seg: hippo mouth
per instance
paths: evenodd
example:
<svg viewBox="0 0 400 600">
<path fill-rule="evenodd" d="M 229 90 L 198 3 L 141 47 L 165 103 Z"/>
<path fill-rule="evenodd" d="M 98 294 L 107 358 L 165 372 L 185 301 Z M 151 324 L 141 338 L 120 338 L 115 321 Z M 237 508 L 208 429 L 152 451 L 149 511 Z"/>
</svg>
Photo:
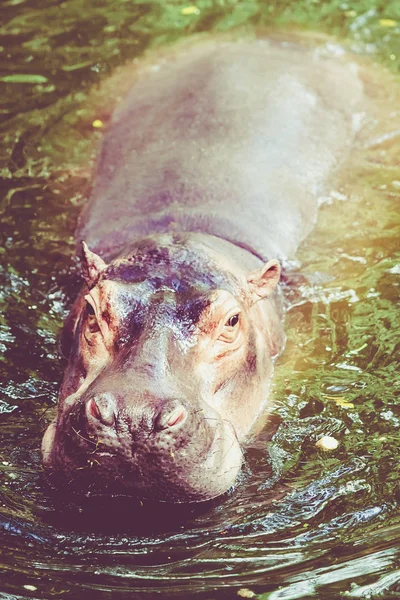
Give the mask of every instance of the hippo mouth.
<svg viewBox="0 0 400 600">
<path fill-rule="evenodd" d="M 118 437 L 118 428 L 127 422 L 127 415 L 118 417 L 112 435 L 106 436 L 100 426 L 95 432 L 92 425 L 86 418 L 87 407 L 82 403 L 77 403 L 65 418 L 61 429 L 56 423 L 51 424 L 44 440 L 45 467 L 50 484 L 57 489 L 67 489 L 74 494 L 90 496 L 107 495 L 124 495 L 139 498 L 178 503 L 201 502 L 213 499 L 225 493 L 234 485 L 242 463 L 242 452 L 232 425 L 216 416 L 199 419 L 195 412 L 186 418 L 194 420 L 189 434 L 179 435 L 171 428 L 164 429 L 156 438 L 136 432 L 127 439 L 126 435 Z"/>
</svg>

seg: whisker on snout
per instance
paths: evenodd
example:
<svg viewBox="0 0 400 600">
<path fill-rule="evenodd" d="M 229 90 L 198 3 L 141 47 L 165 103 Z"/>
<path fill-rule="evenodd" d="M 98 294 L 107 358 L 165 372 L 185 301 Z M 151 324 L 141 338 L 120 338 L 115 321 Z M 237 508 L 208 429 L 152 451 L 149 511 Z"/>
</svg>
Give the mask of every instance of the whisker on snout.
<svg viewBox="0 0 400 600">
<path fill-rule="evenodd" d="M 84 436 L 77 430 L 73 427 L 72 428 L 72 429 L 76 435 L 85 441 L 96 446 L 96 449 L 99 442 L 99 441 L 97 438 L 96 442 L 93 440 Z"/>
</svg>

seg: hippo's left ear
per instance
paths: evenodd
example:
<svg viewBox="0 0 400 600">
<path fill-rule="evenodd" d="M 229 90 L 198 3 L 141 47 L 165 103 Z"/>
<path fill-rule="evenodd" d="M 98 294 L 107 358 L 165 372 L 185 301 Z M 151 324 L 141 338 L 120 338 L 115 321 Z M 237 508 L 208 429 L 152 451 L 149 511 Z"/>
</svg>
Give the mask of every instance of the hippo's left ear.
<svg viewBox="0 0 400 600">
<path fill-rule="evenodd" d="M 274 259 L 269 261 L 260 269 L 251 272 L 247 280 L 249 285 L 252 298 L 254 302 L 268 297 L 276 288 L 280 279 L 281 269 L 279 261 Z"/>
<path fill-rule="evenodd" d="M 93 252 L 90 251 L 86 243 L 82 240 L 82 251 L 81 258 L 82 274 L 88 286 L 91 287 L 95 284 L 101 273 L 108 266 L 101 257 Z"/>
</svg>

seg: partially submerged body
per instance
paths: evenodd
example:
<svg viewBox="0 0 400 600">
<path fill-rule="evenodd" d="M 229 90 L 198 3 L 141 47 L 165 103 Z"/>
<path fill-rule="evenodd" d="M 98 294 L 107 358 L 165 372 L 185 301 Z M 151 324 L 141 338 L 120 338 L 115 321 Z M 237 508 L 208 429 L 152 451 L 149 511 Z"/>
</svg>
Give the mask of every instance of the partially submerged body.
<svg viewBox="0 0 400 600">
<path fill-rule="evenodd" d="M 293 255 L 302 239 L 309 233 L 315 221 L 318 197 L 335 168 L 344 160 L 353 140 L 355 118 L 362 95 L 362 86 L 356 74 L 356 66 L 325 57 L 296 45 L 275 44 L 264 40 L 257 41 L 201 45 L 150 72 L 136 83 L 115 112 L 101 150 L 92 196 L 81 222 L 77 238 L 86 240 L 90 248 L 110 256 L 145 235 L 168 231 L 194 231 L 216 235 L 245 248 L 262 259 Z"/>
<path fill-rule="evenodd" d="M 273 360 L 284 344 L 281 303 L 276 287 L 279 279 L 279 259 L 291 257 L 315 221 L 319 197 L 334 170 L 347 155 L 354 137 L 354 117 L 362 98 L 362 86 L 352 65 L 294 45 L 258 41 L 197 45 L 139 79 L 115 113 L 103 143 L 91 199 L 83 215 L 78 234 L 96 254 L 83 247 L 83 265 L 87 288 L 77 301 L 65 327 L 64 346 L 70 358 L 59 398 L 59 417 L 50 425 L 43 442 L 44 467 L 83 490 L 130 493 L 178 501 L 203 501 L 225 492 L 236 480 L 242 461 L 241 445 L 267 400 Z"/>
</svg>

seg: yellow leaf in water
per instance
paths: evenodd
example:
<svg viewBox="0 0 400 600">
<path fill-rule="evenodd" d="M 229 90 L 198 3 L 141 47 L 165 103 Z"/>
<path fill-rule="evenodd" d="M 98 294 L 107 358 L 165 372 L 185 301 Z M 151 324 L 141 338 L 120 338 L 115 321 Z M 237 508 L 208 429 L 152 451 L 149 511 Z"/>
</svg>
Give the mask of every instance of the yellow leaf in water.
<svg viewBox="0 0 400 600">
<path fill-rule="evenodd" d="M 253 598 L 257 595 L 252 590 L 245 588 L 243 588 L 238 590 L 237 595 L 243 598 Z"/>
<path fill-rule="evenodd" d="M 97 119 L 92 122 L 92 127 L 95 128 L 102 128 L 104 124 L 103 123 L 100 119 Z"/>
<path fill-rule="evenodd" d="M 379 21 L 379 25 L 383 27 L 395 27 L 397 24 L 398 23 L 394 20 L 390 19 L 380 19 Z"/>
<path fill-rule="evenodd" d="M 335 396 L 331 395 L 323 394 L 324 397 L 329 400 L 334 401 L 337 406 L 340 406 L 346 408 L 354 408 L 354 404 L 346 401 L 345 397 L 341 396 Z"/>
<path fill-rule="evenodd" d="M 200 9 L 195 6 L 196 5 L 192 5 L 182 8 L 181 11 L 180 11 L 182 15 L 196 15 L 200 14 Z"/>
<path fill-rule="evenodd" d="M 344 408 L 354 408 L 354 404 L 350 402 L 348 402 L 343 399 L 338 399 L 335 401 L 337 406 L 340 406 Z"/>
</svg>

